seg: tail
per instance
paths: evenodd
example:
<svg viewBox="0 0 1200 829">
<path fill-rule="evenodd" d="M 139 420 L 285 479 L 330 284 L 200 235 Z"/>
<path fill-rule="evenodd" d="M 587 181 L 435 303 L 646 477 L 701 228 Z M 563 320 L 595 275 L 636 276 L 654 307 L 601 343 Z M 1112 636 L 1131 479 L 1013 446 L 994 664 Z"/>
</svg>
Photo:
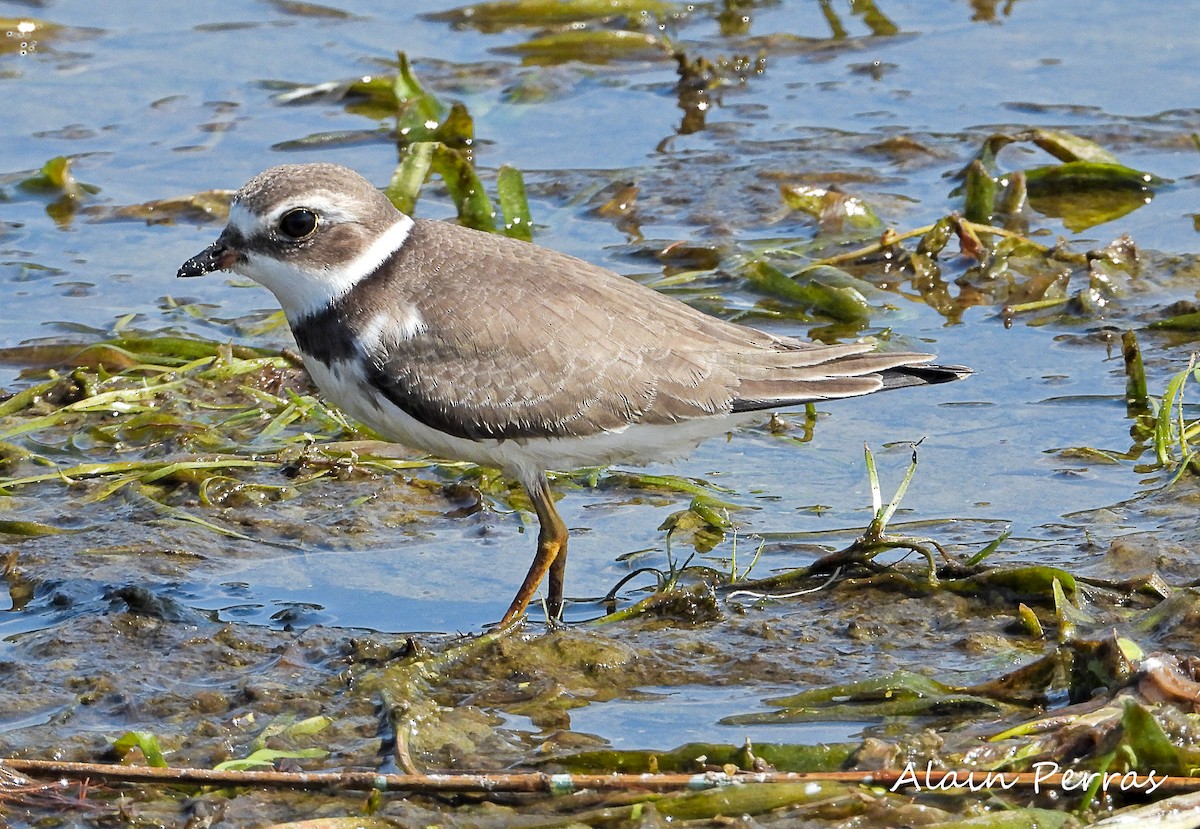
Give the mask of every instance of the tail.
<svg viewBox="0 0 1200 829">
<path fill-rule="evenodd" d="M 968 367 L 956 365 L 910 365 L 891 368 L 880 373 L 883 379 L 882 391 L 915 386 L 938 384 L 962 379 L 974 372 Z"/>
</svg>

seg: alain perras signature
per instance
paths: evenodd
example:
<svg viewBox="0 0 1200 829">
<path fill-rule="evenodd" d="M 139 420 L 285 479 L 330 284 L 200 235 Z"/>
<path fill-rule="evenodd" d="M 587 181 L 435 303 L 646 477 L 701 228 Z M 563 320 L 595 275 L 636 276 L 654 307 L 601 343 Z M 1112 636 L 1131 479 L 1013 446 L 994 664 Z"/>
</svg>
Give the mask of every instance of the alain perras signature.
<svg viewBox="0 0 1200 829">
<path fill-rule="evenodd" d="M 1032 783 L 1033 793 L 1038 794 L 1044 789 L 1057 789 L 1064 792 L 1084 792 L 1100 777 L 1100 791 L 1140 791 L 1146 794 L 1153 794 L 1169 777 L 1152 770 L 1143 775 L 1135 771 L 1105 773 L 1061 768 L 1057 762 L 1044 761 L 1033 764 L 1032 782 L 1027 774 L 987 771 L 935 770 L 931 760 L 923 771 L 918 771 L 914 763 L 909 762 L 889 790 L 893 792 L 905 787 L 911 787 L 917 790 L 942 791 L 964 789 L 974 792 L 992 788 L 1011 789 L 1023 781 Z"/>
</svg>

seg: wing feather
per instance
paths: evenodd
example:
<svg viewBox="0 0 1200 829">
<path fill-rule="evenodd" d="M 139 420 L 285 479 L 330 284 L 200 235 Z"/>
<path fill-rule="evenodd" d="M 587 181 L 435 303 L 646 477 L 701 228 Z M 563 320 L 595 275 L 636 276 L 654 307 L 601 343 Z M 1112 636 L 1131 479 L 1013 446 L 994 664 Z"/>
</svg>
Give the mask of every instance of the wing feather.
<svg viewBox="0 0 1200 829">
<path fill-rule="evenodd" d="M 510 439 L 577 436 L 620 430 L 633 423 L 673 423 L 698 417 L 870 393 L 886 386 L 881 372 L 927 362 L 929 355 L 877 353 L 861 342 L 827 346 L 772 335 L 712 317 L 607 270 L 547 249 L 446 224 L 417 220 L 394 265 L 378 272 L 373 305 L 348 294 L 338 314 L 359 331 L 379 321 L 381 292 L 384 306 L 419 315 L 420 326 L 409 326 L 402 336 L 377 338 L 368 379 L 395 404 L 428 425 L 454 436 L 475 439 Z"/>
</svg>

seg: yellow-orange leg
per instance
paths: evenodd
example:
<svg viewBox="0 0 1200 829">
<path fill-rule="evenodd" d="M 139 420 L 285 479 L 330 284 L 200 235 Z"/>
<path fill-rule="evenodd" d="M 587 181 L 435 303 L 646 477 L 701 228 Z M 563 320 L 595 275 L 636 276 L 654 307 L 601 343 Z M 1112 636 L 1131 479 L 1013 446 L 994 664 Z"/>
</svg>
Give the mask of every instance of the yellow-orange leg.
<svg viewBox="0 0 1200 829">
<path fill-rule="evenodd" d="M 500 623 L 500 627 L 506 626 L 525 611 L 542 581 L 548 573 L 548 610 L 552 619 L 558 619 L 562 613 L 564 579 L 567 554 L 568 531 L 555 506 L 545 474 L 541 473 L 536 481 L 523 483 L 532 502 L 539 521 L 539 530 L 537 552 L 523 583 Z"/>
</svg>

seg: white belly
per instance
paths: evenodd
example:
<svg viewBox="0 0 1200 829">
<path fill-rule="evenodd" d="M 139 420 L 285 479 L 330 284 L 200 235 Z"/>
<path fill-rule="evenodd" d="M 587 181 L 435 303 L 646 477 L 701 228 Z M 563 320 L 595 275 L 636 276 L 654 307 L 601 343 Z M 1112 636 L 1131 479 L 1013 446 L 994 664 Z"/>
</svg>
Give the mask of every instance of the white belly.
<svg viewBox="0 0 1200 829">
<path fill-rule="evenodd" d="M 449 435 L 420 422 L 395 405 L 366 382 L 360 365 L 353 361 L 336 362 L 327 367 L 319 361 L 306 359 L 305 364 L 314 381 L 327 399 L 389 440 L 445 458 L 463 460 L 500 469 L 523 482 L 533 481 L 544 470 L 566 470 L 619 463 L 641 464 L 680 457 L 707 438 L 730 431 L 740 423 L 755 418 L 754 414 L 701 417 L 672 424 L 631 424 L 623 429 L 565 438 L 468 439 Z"/>
</svg>

